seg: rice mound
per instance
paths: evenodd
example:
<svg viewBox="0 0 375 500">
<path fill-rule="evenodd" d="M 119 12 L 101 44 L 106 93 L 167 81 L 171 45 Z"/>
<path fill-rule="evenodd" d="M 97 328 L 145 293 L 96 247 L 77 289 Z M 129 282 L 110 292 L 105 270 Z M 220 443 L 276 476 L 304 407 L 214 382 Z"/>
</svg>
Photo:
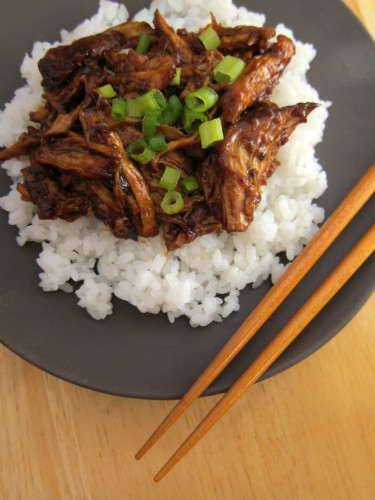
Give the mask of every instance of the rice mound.
<svg viewBox="0 0 375 500">
<path fill-rule="evenodd" d="M 78 298 L 78 305 L 85 308 L 94 319 L 103 319 L 113 312 L 111 300 L 113 295 L 134 305 L 142 312 L 166 313 L 171 323 L 180 315 L 187 315 L 192 327 L 208 325 L 211 321 L 221 321 L 239 308 L 239 291 L 249 284 L 256 287 L 270 276 L 273 283 L 280 277 L 285 269 L 278 254 L 284 253 L 290 262 L 314 235 L 324 217 L 324 210 L 312 201 L 323 194 L 327 186 L 326 175 L 315 156 L 314 147 L 321 141 L 329 103 L 321 101 L 316 90 L 309 85 L 305 75 L 316 52 L 312 45 L 296 41 L 296 53 L 271 97 L 280 106 L 306 101 L 318 102 L 322 104 L 310 114 L 307 123 L 299 125 L 286 144 L 279 150 L 278 159 L 281 163 L 264 188 L 261 202 L 256 211 L 253 222 L 246 233 L 226 233 L 205 235 L 180 249 L 167 253 L 161 236 L 137 241 L 117 239 L 94 217 L 81 218 L 71 223 L 61 220 L 39 220 L 32 204 L 21 200 L 15 186 L 20 177 L 20 170 L 28 163 L 15 159 L 4 162 L 3 166 L 13 181 L 9 194 L 0 199 L 0 206 L 9 212 L 9 223 L 19 228 L 17 243 L 22 246 L 28 241 L 41 242 L 42 249 L 37 262 L 41 269 L 40 286 L 46 291 L 74 292 Z M 29 124 L 28 112 L 41 102 L 41 79 L 36 63 L 52 45 L 71 43 L 74 39 L 96 33 L 127 20 L 129 16 L 125 6 L 106 0 L 100 0 L 99 10 L 91 19 L 83 22 L 72 32 L 62 31 L 60 43 L 36 42 L 30 55 L 26 55 L 21 67 L 21 72 L 27 83 L 23 88 L 17 90 L 13 99 L 0 114 L 0 145 L 10 146 Z M 195 30 L 210 22 L 210 10 L 219 22 L 228 26 L 243 24 L 264 26 L 265 16 L 236 6 L 229 0 L 154 0 L 148 9 L 142 9 L 133 19 L 152 23 L 154 10 L 159 9 L 161 13 L 175 29 L 184 27 L 188 30 Z M 292 31 L 280 24 L 275 30 L 294 39 Z"/>
</svg>

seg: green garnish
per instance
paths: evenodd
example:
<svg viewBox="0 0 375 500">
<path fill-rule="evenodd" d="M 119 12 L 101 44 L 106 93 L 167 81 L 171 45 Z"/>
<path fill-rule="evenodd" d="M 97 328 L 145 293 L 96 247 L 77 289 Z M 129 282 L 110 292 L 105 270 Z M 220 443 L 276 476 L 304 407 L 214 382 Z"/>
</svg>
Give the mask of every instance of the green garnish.
<svg viewBox="0 0 375 500">
<path fill-rule="evenodd" d="M 115 98 L 112 102 L 111 111 L 111 115 L 114 119 L 119 120 L 123 120 L 125 116 L 126 110 L 126 101 L 123 99 L 119 98 Z"/>
<path fill-rule="evenodd" d="M 168 147 L 165 138 L 163 134 L 157 134 L 150 137 L 147 141 L 149 146 L 152 150 L 153 151 L 163 151 L 167 149 Z"/>
<path fill-rule="evenodd" d="M 173 168 L 168 166 L 166 166 L 163 174 L 160 180 L 158 185 L 159 187 L 171 192 L 174 191 L 181 174 L 181 170 Z"/>
<path fill-rule="evenodd" d="M 199 185 L 195 177 L 191 175 L 182 180 L 180 183 L 186 193 L 189 194 L 193 192 L 199 188 Z"/>
<path fill-rule="evenodd" d="M 221 41 L 218 35 L 215 30 L 211 27 L 208 27 L 207 29 L 200 34 L 198 38 L 201 40 L 207 51 L 208 50 L 213 50 L 219 47 L 221 43 Z"/>
<path fill-rule="evenodd" d="M 184 203 L 183 199 L 180 193 L 176 191 L 167 191 L 161 203 L 161 207 L 163 211 L 167 214 L 173 214 L 177 213 L 183 209 Z"/>
<path fill-rule="evenodd" d="M 113 88 L 111 84 L 106 84 L 106 85 L 99 87 L 98 90 L 105 98 L 112 98 L 116 96 L 117 94 L 117 93 Z"/>
<path fill-rule="evenodd" d="M 161 123 L 171 126 L 173 126 L 180 117 L 182 113 L 183 106 L 180 100 L 176 95 L 172 95 L 169 99 L 167 104 L 167 108 L 163 111 L 160 119 Z"/>
<path fill-rule="evenodd" d="M 153 152 L 146 142 L 146 141 L 141 139 L 137 139 L 128 145 L 126 149 L 127 154 L 133 159 L 143 164 L 147 163 L 151 160 L 153 156 Z"/>
<path fill-rule="evenodd" d="M 143 117 L 146 113 L 151 112 L 154 110 L 159 112 L 160 115 L 167 107 L 167 102 L 164 96 L 161 91 L 156 89 L 153 89 L 146 94 L 138 96 L 134 99 L 127 99 L 127 115 L 135 117 Z"/>
<path fill-rule="evenodd" d="M 232 82 L 238 77 L 244 68 L 245 64 L 243 60 L 239 58 L 228 55 L 226 55 L 213 70 L 213 77 L 215 81 L 219 83 Z"/>
<path fill-rule="evenodd" d="M 144 54 L 148 51 L 151 41 L 151 37 L 143 33 L 139 35 L 139 38 L 138 43 L 136 48 L 136 52 L 143 54 Z"/>
<path fill-rule="evenodd" d="M 221 121 L 220 117 L 215 119 L 211 120 L 201 124 L 199 127 L 199 131 L 201 142 L 202 149 L 206 149 L 224 138 Z"/>
<path fill-rule="evenodd" d="M 176 68 L 176 73 L 170 84 L 171 85 L 180 85 L 181 77 L 181 68 L 179 67 Z"/>
<path fill-rule="evenodd" d="M 185 101 L 186 105 L 190 110 L 198 112 L 202 112 L 206 111 L 216 104 L 219 98 L 218 94 L 210 87 L 202 87 L 192 92 L 185 97 Z"/>
<path fill-rule="evenodd" d="M 148 111 L 147 111 L 143 118 L 142 127 L 142 133 L 143 137 L 146 141 L 151 137 L 155 135 L 156 126 L 160 124 L 160 122 L 159 118 L 160 114 L 158 110 L 150 110 Z"/>
<path fill-rule="evenodd" d="M 184 129 L 187 134 L 191 134 L 195 133 L 198 129 L 200 125 L 208 120 L 207 116 L 202 112 L 198 112 L 190 110 L 187 106 L 184 106 L 182 114 L 182 118 L 183 124 Z"/>
</svg>

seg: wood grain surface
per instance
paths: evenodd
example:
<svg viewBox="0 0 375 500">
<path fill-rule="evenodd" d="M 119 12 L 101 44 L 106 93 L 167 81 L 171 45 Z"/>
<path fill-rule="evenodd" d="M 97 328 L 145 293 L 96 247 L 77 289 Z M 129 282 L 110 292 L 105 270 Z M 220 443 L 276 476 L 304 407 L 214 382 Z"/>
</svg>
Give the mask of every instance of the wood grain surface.
<svg viewBox="0 0 375 500">
<path fill-rule="evenodd" d="M 198 400 L 188 412 L 140 462 L 135 461 L 134 453 L 172 407 L 175 402 L 139 400 L 110 396 L 78 387 L 49 375 L 22 360 L 0 344 L 0 500 L 304 500 L 375 500 L 375 293 L 352 321 L 331 341 L 307 359 L 286 371 L 253 387 L 165 479 L 155 485 L 152 476 L 220 397 L 214 396 Z M 364 23 L 375 39 L 375 0 L 344 0 Z"/>
</svg>

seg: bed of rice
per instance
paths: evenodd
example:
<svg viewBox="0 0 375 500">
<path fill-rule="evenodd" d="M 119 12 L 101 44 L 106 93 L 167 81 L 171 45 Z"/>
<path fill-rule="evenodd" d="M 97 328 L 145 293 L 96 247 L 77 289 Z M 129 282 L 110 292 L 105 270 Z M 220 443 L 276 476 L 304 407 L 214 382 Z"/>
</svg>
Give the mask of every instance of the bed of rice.
<svg viewBox="0 0 375 500">
<path fill-rule="evenodd" d="M 18 244 L 22 246 L 28 241 L 41 242 L 42 248 L 37 262 L 41 269 L 40 286 L 46 291 L 62 290 L 76 293 L 79 306 L 84 307 L 94 319 L 103 319 L 114 311 L 111 300 L 113 295 L 131 303 L 143 312 L 166 313 L 172 323 L 179 315 L 187 315 L 192 326 L 204 326 L 213 321 L 221 321 L 239 308 L 239 293 L 248 283 L 255 287 L 270 276 L 274 283 L 282 274 L 285 268 L 277 255 L 285 252 L 287 259 L 292 260 L 317 231 L 317 225 L 324 219 L 324 210 L 313 202 L 326 190 L 326 175 L 315 156 L 314 148 L 322 139 L 328 104 L 324 103 L 309 115 L 308 123 L 299 126 L 278 155 L 281 165 L 269 180 L 252 224 L 246 233 L 205 235 L 182 248 L 167 254 L 163 241 L 158 237 L 137 242 L 115 239 L 95 217 L 83 218 L 71 223 L 60 220 L 42 222 L 35 214 L 32 204 L 21 201 L 15 186 L 23 167 L 28 161 L 11 160 L 2 164 L 13 181 L 11 192 L 0 200 L 0 206 L 9 212 L 9 223 L 19 228 Z M 265 22 L 265 15 L 249 12 L 243 7 L 237 7 L 228 0 L 154 0 L 148 9 L 141 10 L 134 19 L 152 23 L 153 12 L 157 7 L 175 29 L 185 27 L 190 31 L 209 23 L 211 10 L 219 22 L 229 26 L 244 24 L 262 26 Z M 37 62 L 52 45 L 46 42 L 36 42 L 30 55 L 25 56 L 21 69 L 26 85 L 16 91 L 14 98 L 0 115 L 0 145 L 10 146 L 29 124 L 28 111 L 39 104 L 41 99 L 40 75 L 37 69 Z M 306 73 L 315 54 L 314 46 L 296 41 L 296 55 L 285 71 L 271 98 L 281 106 L 304 101 L 321 102 L 316 90 L 310 86 L 306 78 Z M 105 0 L 101 0 L 98 13 L 78 26 L 73 32 L 61 31 L 61 43 L 69 43 L 74 39 L 96 33 L 129 19 L 126 6 Z M 277 32 L 293 37 L 292 31 L 279 24 Z"/>
</svg>

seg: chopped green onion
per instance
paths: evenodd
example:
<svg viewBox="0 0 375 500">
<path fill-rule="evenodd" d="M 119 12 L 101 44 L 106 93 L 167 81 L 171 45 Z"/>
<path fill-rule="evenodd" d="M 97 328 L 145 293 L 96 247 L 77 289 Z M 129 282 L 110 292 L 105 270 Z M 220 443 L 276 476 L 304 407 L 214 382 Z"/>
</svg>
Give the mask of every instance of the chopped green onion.
<svg viewBox="0 0 375 500">
<path fill-rule="evenodd" d="M 127 116 L 141 118 L 144 114 L 139 104 L 136 100 L 137 99 L 130 99 L 130 98 L 126 100 L 126 114 Z"/>
<path fill-rule="evenodd" d="M 161 123 L 171 126 L 173 126 L 182 114 L 183 106 L 180 100 L 176 95 L 173 95 L 169 98 L 167 108 L 163 112 L 161 116 Z"/>
<path fill-rule="evenodd" d="M 163 174 L 160 180 L 158 185 L 159 187 L 167 190 L 168 191 L 174 191 L 180 176 L 181 172 L 179 169 L 171 168 L 173 167 L 166 166 Z"/>
<path fill-rule="evenodd" d="M 181 68 L 179 67 L 176 68 L 176 73 L 173 79 L 170 84 L 171 85 L 180 85 L 181 77 Z"/>
<path fill-rule="evenodd" d="M 153 151 L 163 151 L 167 149 L 168 147 L 165 138 L 163 134 L 156 134 L 148 139 L 147 141 L 149 146 L 152 150 Z"/>
<path fill-rule="evenodd" d="M 111 116 L 116 120 L 123 120 L 125 116 L 126 108 L 126 101 L 123 99 L 119 98 L 115 98 L 112 102 L 111 111 Z"/>
<path fill-rule="evenodd" d="M 199 187 L 199 185 L 195 177 L 193 176 L 189 176 L 187 177 L 181 181 L 181 185 L 187 194 L 189 194 L 198 189 Z"/>
<path fill-rule="evenodd" d="M 218 64 L 213 70 L 213 76 L 216 82 L 220 83 L 229 82 L 233 82 L 240 74 L 244 68 L 245 64 L 243 60 L 239 58 L 228 55 L 226 55 Z"/>
<path fill-rule="evenodd" d="M 146 94 L 138 96 L 134 99 L 127 99 L 127 115 L 135 117 L 143 117 L 147 113 L 151 112 L 154 110 L 161 114 L 163 110 L 167 108 L 167 102 L 164 96 L 161 91 L 156 89 L 153 89 Z"/>
<path fill-rule="evenodd" d="M 220 117 L 215 119 L 211 120 L 201 124 L 199 127 L 199 131 L 201 142 L 202 149 L 206 149 L 224 138 L 221 121 Z"/>
<path fill-rule="evenodd" d="M 143 33 L 141 34 L 140 34 L 138 43 L 136 48 L 136 52 L 143 54 L 144 54 L 148 51 L 151 41 L 151 37 Z"/>
<path fill-rule="evenodd" d="M 107 84 L 98 88 L 99 92 L 106 98 L 112 98 L 116 96 L 117 94 L 117 93 L 113 88 L 111 84 Z"/>
<path fill-rule="evenodd" d="M 183 209 L 184 203 L 183 199 L 180 193 L 176 191 L 167 191 L 161 203 L 161 207 L 166 214 L 173 214 L 177 213 Z"/>
<path fill-rule="evenodd" d="M 141 139 L 137 139 L 128 145 L 126 151 L 131 158 L 143 164 L 147 163 L 151 160 L 153 156 L 153 152 L 146 142 Z"/>
<path fill-rule="evenodd" d="M 187 107 L 192 110 L 199 112 L 203 112 L 209 109 L 216 104 L 219 98 L 218 94 L 210 87 L 202 87 L 188 94 L 185 98 L 185 102 Z"/>
<path fill-rule="evenodd" d="M 221 43 L 221 41 L 218 35 L 215 30 L 211 27 L 208 27 L 207 29 L 200 34 L 198 38 L 201 40 L 207 51 L 208 50 L 213 50 L 219 47 Z"/>
<path fill-rule="evenodd" d="M 184 129 L 187 134 L 191 134 L 195 133 L 198 129 L 200 125 L 208 120 L 207 116 L 202 112 L 198 112 L 190 110 L 187 106 L 184 106 L 182 114 L 182 120 Z"/>
<path fill-rule="evenodd" d="M 160 124 L 159 117 L 159 112 L 155 110 L 148 110 L 144 116 L 142 124 L 142 133 L 143 137 L 146 141 L 151 137 L 155 135 L 155 132 L 156 126 Z"/>
<path fill-rule="evenodd" d="M 147 111 L 155 109 L 160 111 L 160 114 L 167 106 L 167 102 L 164 96 L 161 91 L 156 89 L 152 89 L 152 90 L 145 94 L 141 96 L 136 97 L 135 99 L 145 114 Z"/>
<path fill-rule="evenodd" d="M 128 101 L 131 101 L 128 111 L 128 115 L 131 116 L 141 117 L 148 113 L 155 111 L 159 113 L 159 116 L 165 110 L 168 104 L 164 96 L 160 90 L 153 89 L 145 94 L 141 95 L 133 99 L 128 99 Z"/>
</svg>

